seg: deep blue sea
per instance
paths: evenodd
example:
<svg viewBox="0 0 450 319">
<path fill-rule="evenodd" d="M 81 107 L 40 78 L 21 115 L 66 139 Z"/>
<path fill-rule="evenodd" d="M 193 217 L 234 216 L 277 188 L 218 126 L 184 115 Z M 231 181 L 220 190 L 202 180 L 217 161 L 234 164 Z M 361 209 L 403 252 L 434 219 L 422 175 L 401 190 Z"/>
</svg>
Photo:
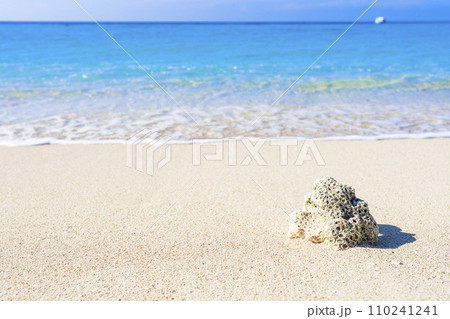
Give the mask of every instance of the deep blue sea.
<svg viewBox="0 0 450 319">
<path fill-rule="evenodd" d="M 192 138 L 210 138 L 256 136 L 272 137 L 287 136 L 314 138 L 375 138 L 429 136 L 450 136 L 450 23 L 356 24 L 333 46 L 280 98 L 283 93 L 339 36 L 351 24 L 253 23 L 107 23 L 101 25 L 135 60 L 129 57 L 100 27 L 92 23 L 0 23 L 0 144 L 19 144 L 123 141 L 144 128 L 156 130 L 179 141 L 186 141 Z"/>
</svg>

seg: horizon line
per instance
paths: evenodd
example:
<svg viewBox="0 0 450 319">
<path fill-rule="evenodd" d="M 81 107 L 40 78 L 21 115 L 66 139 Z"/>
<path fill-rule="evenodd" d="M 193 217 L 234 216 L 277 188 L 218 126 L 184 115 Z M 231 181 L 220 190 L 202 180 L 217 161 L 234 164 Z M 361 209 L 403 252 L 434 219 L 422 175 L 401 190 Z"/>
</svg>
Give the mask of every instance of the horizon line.
<svg viewBox="0 0 450 319">
<path fill-rule="evenodd" d="M 204 21 L 186 20 L 174 21 L 168 20 L 154 21 L 138 20 L 140 21 L 114 20 L 103 20 L 98 23 L 121 24 L 119 23 L 130 24 L 134 23 L 139 24 L 190 24 L 344 24 L 353 22 L 351 21 L 345 21 L 327 20 L 317 21 L 311 20 L 297 21 L 293 20 L 269 21 L 260 21 L 256 20 L 242 21 L 222 21 L 218 20 Z M 0 23 L 66 23 L 91 24 L 95 24 L 95 22 L 88 20 L 54 20 L 56 21 L 48 20 L 0 20 Z M 450 23 L 450 20 L 419 20 L 415 21 L 411 20 L 387 20 L 387 23 Z M 358 21 L 356 24 L 370 24 L 374 23 L 374 20 L 366 20 L 362 21 Z"/>
</svg>

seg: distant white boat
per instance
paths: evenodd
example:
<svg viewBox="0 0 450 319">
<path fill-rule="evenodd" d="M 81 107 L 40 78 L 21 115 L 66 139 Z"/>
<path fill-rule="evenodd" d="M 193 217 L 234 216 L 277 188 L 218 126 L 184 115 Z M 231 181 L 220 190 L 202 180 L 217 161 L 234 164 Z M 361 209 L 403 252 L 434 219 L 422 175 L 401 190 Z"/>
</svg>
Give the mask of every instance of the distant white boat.
<svg viewBox="0 0 450 319">
<path fill-rule="evenodd" d="M 378 24 L 382 24 L 386 22 L 385 18 L 383 17 L 378 17 L 375 19 L 375 23 Z"/>
</svg>

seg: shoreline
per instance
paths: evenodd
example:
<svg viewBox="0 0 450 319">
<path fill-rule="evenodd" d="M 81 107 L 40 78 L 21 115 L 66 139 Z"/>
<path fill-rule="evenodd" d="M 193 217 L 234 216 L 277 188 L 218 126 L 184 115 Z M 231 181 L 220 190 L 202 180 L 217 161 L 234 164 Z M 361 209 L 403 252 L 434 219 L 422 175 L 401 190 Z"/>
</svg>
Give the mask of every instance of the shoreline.
<svg viewBox="0 0 450 319">
<path fill-rule="evenodd" d="M 270 140 L 274 139 L 281 140 L 302 140 L 325 141 L 371 141 L 394 140 L 425 139 L 431 139 L 450 138 L 450 131 L 446 132 L 437 132 L 405 134 L 389 134 L 369 136 L 350 135 L 346 136 L 336 136 L 313 138 L 289 136 L 271 137 L 244 137 L 210 138 L 186 140 L 170 140 L 163 144 L 182 145 L 191 144 L 193 140 L 200 141 L 206 143 L 220 140 L 226 142 L 231 140 L 240 141 L 245 139 L 252 140 Z M 9 147 L 14 147 L 18 146 L 22 147 L 31 146 L 56 145 L 92 145 L 115 144 L 127 144 L 129 140 L 58 140 L 48 141 L 48 138 L 43 138 L 30 142 L 4 141 L 0 141 L 0 147 L 4 146 Z"/>
<path fill-rule="evenodd" d="M 206 160 L 202 156 L 200 165 L 193 165 L 193 149 L 187 144 L 171 144 L 171 161 L 152 175 L 126 166 L 127 154 L 125 144 L 102 144 L 44 145 L 40 147 L 0 147 L 0 252 L 0 300 L 381 300 L 448 300 L 450 296 L 450 262 L 445 257 L 450 251 L 448 240 L 450 202 L 446 193 L 450 186 L 450 173 L 447 168 L 450 155 L 450 139 L 446 138 L 364 141 L 315 141 L 326 165 L 318 165 L 314 158 L 298 166 L 293 164 L 300 150 L 298 146 L 290 146 L 286 166 L 281 165 L 277 147 L 262 146 L 260 152 L 267 165 L 244 162 L 248 152 L 242 142 L 237 143 L 237 165 L 229 165 L 227 151 L 222 161 Z M 287 240 L 288 224 L 286 214 L 301 208 L 305 194 L 311 191 L 313 181 L 322 176 L 330 176 L 356 189 L 356 196 L 368 202 L 370 212 L 380 226 L 379 243 L 374 246 L 362 246 L 341 251 L 298 239 Z M 203 155 L 215 151 L 206 145 Z"/>
</svg>

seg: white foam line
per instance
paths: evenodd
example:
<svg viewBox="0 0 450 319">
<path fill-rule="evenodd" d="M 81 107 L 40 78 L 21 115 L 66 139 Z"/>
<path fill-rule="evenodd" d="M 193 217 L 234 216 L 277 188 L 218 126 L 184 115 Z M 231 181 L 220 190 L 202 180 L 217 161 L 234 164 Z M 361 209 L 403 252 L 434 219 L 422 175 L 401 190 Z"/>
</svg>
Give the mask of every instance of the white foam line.
<svg viewBox="0 0 450 319">
<path fill-rule="evenodd" d="M 404 139 L 417 139 L 440 138 L 450 138 L 450 131 L 445 132 L 432 132 L 428 133 L 402 134 L 388 134 L 372 136 L 361 136 L 357 135 L 341 136 L 335 136 L 314 138 L 304 137 L 241 137 L 217 139 L 196 139 L 197 142 L 202 143 L 208 143 L 215 142 L 219 140 L 227 141 L 234 140 L 241 140 L 245 139 L 254 140 L 292 139 L 303 140 L 311 139 L 317 141 L 336 141 L 381 140 Z M 55 145 L 81 145 L 104 144 L 126 144 L 128 140 L 123 140 L 119 139 L 115 140 L 59 140 L 37 139 L 26 141 L 18 141 L 8 140 L 0 141 L 0 146 L 7 146 L 11 147 L 22 146 L 32 146 Z M 193 140 L 169 140 L 166 144 L 191 144 Z"/>
</svg>

